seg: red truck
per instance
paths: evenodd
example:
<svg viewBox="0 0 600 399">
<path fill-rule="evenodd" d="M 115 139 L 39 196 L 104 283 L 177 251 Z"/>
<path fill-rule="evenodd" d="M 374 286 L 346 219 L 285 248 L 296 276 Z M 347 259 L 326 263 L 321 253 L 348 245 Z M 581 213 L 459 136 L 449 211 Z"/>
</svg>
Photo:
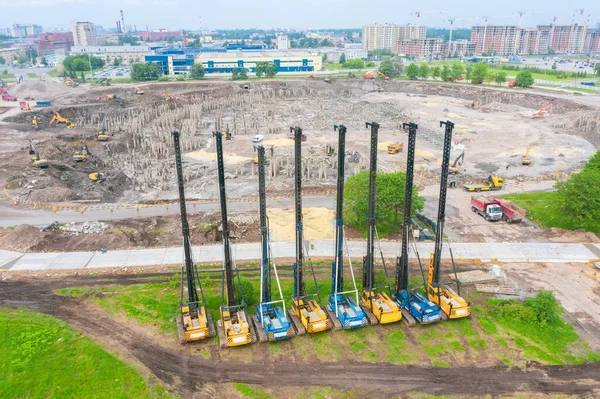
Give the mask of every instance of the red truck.
<svg viewBox="0 0 600 399">
<path fill-rule="evenodd" d="M 3 101 L 7 101 L 16 102 L 17 101 L 17 97 L 15 97 L 7 93 L 3 93 L 5 94 L 2 94 L 2 99 Z"/>
<path fill-rule="evenodd" d="M 510 223 L 515 223 L 521 221 L 525 212 L 524 210 L 518 207 L 512 203 L 512 201 L 497 198 L 493 200 L 499 205 L 502 210 L 503 215 L 502 219 Z"/>
<path fill-rule="evenodd" d="M 289 132 L 288 135 L 288 139 L 292 139 L 293 141 L 294 137 L 294 132 Z M 307 137 L 304 133 L 301 136 L 301 140 L 302 142 L 306 141 Z"/>
<path fill-rule="evenodd" d="M 476 197 L 472 196 L 470 201 L 472 211 L 477 213 L 483 217 L 488 221 L 497 221 L 503 218 L 503 214 L 502 209 L 495 200 L 490 200 L 483 197 Z"/>
</svg>

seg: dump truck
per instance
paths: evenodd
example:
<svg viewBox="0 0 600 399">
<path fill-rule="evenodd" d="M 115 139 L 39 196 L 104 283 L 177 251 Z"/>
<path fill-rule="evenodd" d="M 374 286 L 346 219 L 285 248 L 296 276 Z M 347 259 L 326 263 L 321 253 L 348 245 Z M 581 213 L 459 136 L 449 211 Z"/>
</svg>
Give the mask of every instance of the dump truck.
<svg viewBox="0 0 600 399">
<path fill-rule="evenodd" d="M 492 200 L 482 197 L 472 197 L 470 202 L 472 211 L 479 214 L 487 221 L 497 221 L 502 219 L 503 215 L 502 209 L 496 200 L 490 199 Z"/>
<path fill-rule="evenodd" d="M 512 201 L 497 198 L 493 200 L 501 207 L 502 213 L 502 219 L 509 223 L 516 223 L 521 221 L 525 212 L 523 209 L 515 205 L 514 205 Z"/>
<path fill-rule="evenodd" d="M 405 144 L 391 144 L 387 146 L 387 150 L 388 154 L 395 154 L 399 152 L 402 152 L 404 145 Z"/>
<path fill-rule="evenodd" d="M 470 192 L 491 191 L 496 191 L 500 190 L 504 185 L 504 179 L 500 177 L 494 175 L 488 177 L 488 182 L 481 184 L 472 184 L 464 185 L 465 189 Z"/>
<path fill-rule="evenodd" d="M 5 92 L 6 93 L 2 94 L 2 100 L 4 101 L 15 102 L 19 99 L 18 98 L 9 94 Z"/>
</svg>

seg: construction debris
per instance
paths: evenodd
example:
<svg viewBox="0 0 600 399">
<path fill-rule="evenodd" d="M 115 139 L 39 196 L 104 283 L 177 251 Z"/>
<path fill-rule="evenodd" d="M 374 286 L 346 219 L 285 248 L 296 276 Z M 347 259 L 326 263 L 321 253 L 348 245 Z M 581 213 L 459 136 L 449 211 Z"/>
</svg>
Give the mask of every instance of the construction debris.
<svg viewBox="0 0 600 399">
<path fill-rule="evenodd" d="M 504 284 L 497 285 L 495 284 L 475 284 L 475 288 L 478 292 L 494 294 L 501 295 L 506 295 L 519 296 L 519 292 L 514 285 Z"/>
<path fill-rule="evenodd" d="M 79 223 L 75 222 L 68 223 L 63 227 L 61 227 L 61 230 L 77 234 L 100 234 L 107 230 L 110 226 L 104 222 L 94 221 L 90 221 L 88 222 Z"/>
<path fill-rule="evenodd" d="M 481 270 L 474 270 L 472 271 L 462 272 L 455 274 L 457 275 L 451 274 L 447 275 L 453 282 L 456 278 L 463 285 L 479 283 L 497 282 L 497 277 L 490 272 L 486 272 Z"/>
</svg>

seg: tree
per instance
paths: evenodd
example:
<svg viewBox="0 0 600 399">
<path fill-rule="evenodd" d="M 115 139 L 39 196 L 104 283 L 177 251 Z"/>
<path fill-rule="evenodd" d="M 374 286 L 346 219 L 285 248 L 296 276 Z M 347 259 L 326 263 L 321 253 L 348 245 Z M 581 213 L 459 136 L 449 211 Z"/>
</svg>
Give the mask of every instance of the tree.
<svg viewBox="0 0 600 399">
<path fill-rule="evenodd" d="M 345 64 L 346 62 L 346 57 L 345 53 L 341 53 L 339 61 L 340 64 Z"/>
<path fill-rule="evenodd" d="M 594 69 L 596 76 L 600 76 L 600 63 L 596 63 Z"/>
<path fill-rule="evenodd" d="M 270 77 L 274 77 L 277 73 L 277 69 L 276 65 L 272 62 L 264 61 L 260 62 L 256 63 L 255 73 L 256 71 L 256 76 L 259 78 L 263 76 Z"/>
<path fill-rule="evenodd" d="M 327 53 L 324 53 L 322 57 L 322 62 L 325 63 L 327 61 L 328 57 Z"/>
<path fill-rule="evenodd" d="M 0 56 L 0 65 L 5 65 L 6 63 L 6 61 L 4 57 Z"/>
<path fill-rule="evenodd" d="M 47 61 L 46 57 L 42 57 L 40 60 L 40 64 L 45 65 L 43 66 L 47 66 L 48 65 L 48 61 Z"/>
<path fill-rule="evenodd" d="M 429 76 L 429 71 L 430 73 L 429 67 L 426 63 L 422 63 L 419 67 L 419 71 L 418 73 L 420 78 L 424 80 Z"/>
<path fill-rule="evenodd" d="M 404 172 L 396 172 L 392 173 L 377 174 L 376 201 L 377 228 L 380 234 L 399 229 L 403 216 L 405 181 L 406 177 Z M 344 195 L 344 210 L 347 222 L 365 232 L 367 228 L 368 198 L 367 194 L 369 183 L 369 171 L 366 170 L 348 178 Z M 419 195 L 415 187 L 413 199 L 411 214 L 421 211 L 424 207 L 425 199 Z"/>
<path fill-rule="evenodd" d="M 131 74 L 131 78 L 136 81 L 141 81 L 156 80 L 162 76 L 162 69 L 158 63 L 148 62 L 144 64 L 143 63 L 133 64 Z"/>
<path fill-rule="evenodd" d="M 239 79 L 242 80 L 247 80 L 248 78 L 247 72 L 246 68 L 241 68 L 240 74 L 239 75 Z"/>
<path fill-rule="evenodd" d="M 469 64 L 465 68 L 466 74 L 465 76 L 467 80 L 470 80 L 472 75 L 473 70 L 473 66 Z"/>
<path fill-rule="evenodd" d="M 548 52 L 549 55 L 553 55 L 557 52 L 553 49 L 549 49 Z"/>
<path fill-rule="evenodd" d="M 551 69 L 554 70 L 558 69 L 557 68 L 556 62 L 555 61 L 552 65 Z"/>
<path fill-rule="evenodd" d="M 455 63 L 451 65 L 450 76 L 452 80 L 453 81 L 460 80 L 464 71 L 463 65 L 459 63 Z"/>
<path fill-rule="evenodd" d="M 122 57 L 115 57 L 115 59 L 113 61 L 113 65 L 116 66 L 120 66 L 122 62 Z"/>
<path fill-rule="evenodd" d="M 440 76 L 441 72 L 441 70 L 439 66 L 436 66 L 431 69 L 431 75 L 434 80 L 435 80 Z"/>
<path fill-rule="evenodd" d="M 477 63 L 473 68 L 471 75 L 471 82 L 474 83 L 481 84 L 485 79 L 488 72 L 488 67 L 486 64 L 482 63 Z"/>
<path fill-rule="evenodd" d="M 447 81 L 450 76 L 450 69 L 447 65 L 443 65 L 442 69 L 440 73 L 440 76 L 443 81 Z"/>
<path fill-rule="evenodd" d="M 412 80 L 416 80 L 419 74 L 419 68 L 416 64 L 412 63 L 408 65 L 408 66 L 406 69 L 406 74 L 408 78 Z"/>
<path fill-rule="evenodd" d="M 501 84 L 506 82 L 507 78 L 507 76 L 506 72 L 502 71 L 501 71 L 497 73 L 496 74 L 494 79 L 497 84 L 497 85 L 501 85 Z"/>
<path fill-rule="evenodd" d="M 394 77 L 394 73 L 393 64 L 391 59 L 388 59 L 380 63 L 379 70 L 380 72 L 391 78 Z"/>
<path fill-rule="evenodd" d="M 232 73 L 232 80 L 238 80 L 239 78 L 239 73 L 237 68 L 233 68 Z"/>
<path fill-rule="evenodd" d="M 558 200 L 558 210 L 563 217 L 575 222 L 575 227 L 580 228 L 590 228 L 597 227 L 600 216 L 600 171 L 597 165 L 590 168 L 587 167 L 579 173 L 574 175 L 568 180 L 564 182 L 560 182 L 556 183 Z"/>
<path fill-rule="evenodd" d="M 202 63 L 194 63 L 191 68 L 190 71 L 190 78 L 193 79 L 200 80 L 198 79 L 203 79 L 205 74 L 204 68 Z"/>
<path fill-rule="evenodd" d="M 236 294 L 237 298 L 240 303 L 244 300 L 247 306 L 252 306 L 257 304 L 257 294 L 255 289 L 252 283 L 249 278 L 245 277 L 240 277 L 238 286 L 236 284 Z"/>
<path fill-rule="evenodd" d="M 78 59 L 73 60 L 72 66 L 72 70 L 78 72 L 89 71 L 90 69 L 90 65 L 88 61 L 80 58 L 76 58 Z"/>
<path fill-rule="evenodd" d="M 353 69 L 361 69 L 365 68 L 365 62 L 361 59 L 352 59 L 350 60 L 349 60 L 343 64 L 344 68 Z"/>
<path fill-rule="evenodd" d="M 534 81 L 533 77 L 531 72 L 527 70 L 522 70 L 516 77 L 516 82 L 517 86 L 525 88 L 530 86 L 533 85 Z"/>
</svg>

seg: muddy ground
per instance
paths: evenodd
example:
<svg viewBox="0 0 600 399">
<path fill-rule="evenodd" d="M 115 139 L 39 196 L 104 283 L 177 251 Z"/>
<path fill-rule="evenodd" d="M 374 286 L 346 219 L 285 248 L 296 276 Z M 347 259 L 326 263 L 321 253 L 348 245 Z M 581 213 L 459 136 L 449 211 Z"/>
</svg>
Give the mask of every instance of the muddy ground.
<svg viewBox="0 0 600 399">
<path fill-rule="evenodd" d="M 596 364 L 569 366 L 543 366 L 531 364 L 524 369 L 497 367 L 462 366 L 450 368 L 435 368 L 419 366 L 399 366 L 383 363 L 346 362 L 342 363 L 319 362 L 316 374 L 314 362 L 306 363 L 257 358 L 252 363 L 224 360 L 212 360 L 190 355 L 190 350 L 162 340 L 133 323 L 114 319 L 98 309 L 71 298 L 55 295 L 52 290 L 63 288 L 115 284 L 125 285 L 159 281 L 161 275 L 154 273 L 145 275 L 93 276 L 63 277 L 59 279 L 15 279 L 1 283 L 0 306 L 24 307 L 60 318 L 135 364 L 137 368 L 186 398 L 212 397 L 216 386 L 229 382 L 238 382 L 280 388 L 285 392 L 298 393 L 311 386 L 325 386 L 341 389 L 352 389 L 374 398 L 390 397 L 409 392 L 420 392 L 436 395 L 490 395 L 494 397 L 512 394 L 557 394 L 594 397 L 600 389 L 600 366 Z M 164 275 L 166 282 L 171 275 Z"/>
</svg>

